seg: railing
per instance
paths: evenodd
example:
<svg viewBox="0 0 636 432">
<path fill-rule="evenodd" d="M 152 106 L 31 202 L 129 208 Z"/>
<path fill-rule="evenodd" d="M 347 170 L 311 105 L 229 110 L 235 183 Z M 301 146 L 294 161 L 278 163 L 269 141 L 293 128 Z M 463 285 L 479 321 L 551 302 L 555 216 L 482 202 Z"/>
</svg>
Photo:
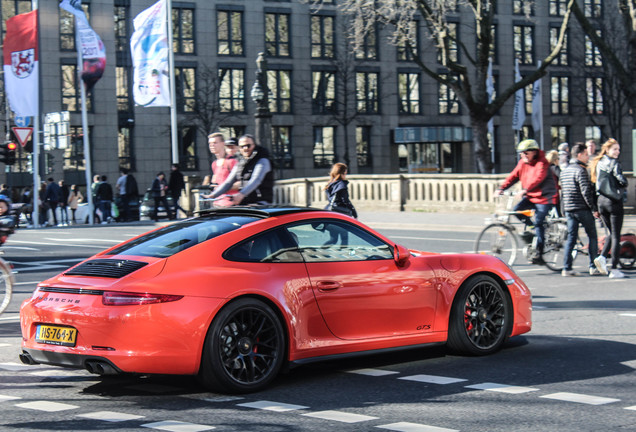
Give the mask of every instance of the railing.
<svg viewBox="0 0 636 432">
<path fill-rule="evenodd" d="M 493 192 L 502 182 L 506 174 L 389 174 L 385 175 L 348 175 L 350 198 L 358 210 L 402 211 L 493 211 L 495 206 L 493 199 Z M 282 180 L 276 181 L 274 189 L 274 203 L 321 208 L 325 207 L 327 203 L 324 188 L 328 181 L 328 177 L 314 177 Z M 626 177 L 631 177 L 626 206 L 626 212 L 633 212 L 636 200 L 633 176 L 628 173 Z M 191 209 L 198 210 L 198 201 L 194 198 Z M 193 196 L 198 198 L 198 189 L 192 189 Z"/>
</svg>

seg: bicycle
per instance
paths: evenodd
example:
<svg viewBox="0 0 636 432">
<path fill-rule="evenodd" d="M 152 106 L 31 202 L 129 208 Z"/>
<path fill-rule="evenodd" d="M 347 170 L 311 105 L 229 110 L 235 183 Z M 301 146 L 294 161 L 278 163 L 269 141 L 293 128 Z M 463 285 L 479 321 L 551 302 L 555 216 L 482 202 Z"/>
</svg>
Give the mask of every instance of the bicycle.
<svg viewBox="0 0 636 432">
<path fill-rule="evenodd" d="M 530 262 L 538 256 L 536 236 L 533 229 L 525 224 L 513 222 L 518 214 L 533 218 L 535 210 L 526 210 L 516 211 L 512 210 L 515 200 L 515 193 L 505 191 L 499 199 L 505 199 L 505 205 L 503 210 L 496 211 L 492 218 L 486 218 L 486 226 L 478 235 L 475 245 L 475 253 L 487 254 L 497 256 L 510 266 L 514 265 L 517 259 L 519 248 L 520 238 L 524 245 L 523 253 Z M 564 218 L 560 218 L 554 208 L 548 215 L 545 221 L 546 228 L 545 230 L 544 247 L 541 257 L 548 268 L 554 271 L 561 271 L 563 267 L 563 255 L 564 243 L 567 237 L 567 225 Z M 523 230 L 519 236 L 516 227 L 517 223 L 523 225 Z M 578 244 L 573 254 L 578 253 Z"/>
</svg>

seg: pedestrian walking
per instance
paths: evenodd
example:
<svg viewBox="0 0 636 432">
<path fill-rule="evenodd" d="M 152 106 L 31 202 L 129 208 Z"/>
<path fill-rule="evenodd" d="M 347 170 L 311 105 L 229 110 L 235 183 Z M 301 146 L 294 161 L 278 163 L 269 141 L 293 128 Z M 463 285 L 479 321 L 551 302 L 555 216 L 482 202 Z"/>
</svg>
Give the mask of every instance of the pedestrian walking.
<svg viewBox="0 0 636 432">
<path fill-rule="evenodd" d="M 609 235 L 610 241 L 606 241 L 600 255 L 593 261 L 602 274 L 608 274 L 607 259 L 611 250 L 612 269 L 609 273 L 609 278 L 622 278 L 626 276 L 619 270 L 620 240 L 624 214 L 623 202 L 626 193 L 627 181 L 623 174 L 621 165 L 618 159 L 620 155 L 620 144 L 614 138 L 610 138 L 602 145 L 600 154 L 591 162 L 592 180 L 596 185 L 596 192 L 598 196 L 597 203 L 601 219 Z"/>
<path fill-rule="evenodd" d="M 68 205 L 68 200 L 70 192 L 69 187 L 65 184 L 64 180 L 59 180 L 58 185 L 60 186 L 60 190 L 61 194 L 59 203 L 60 215 L 60 222 L 62 226 L 69 226 Z"/>
<path fill-rule="evenodd" d="M 559 166 L 561 170 L 565 169 L 569 163 L 571 156 L 569 146 L 570 145 L 566 142 L 562 142 L 564 143 L 559 144 L 558 148 L 559 160 Z"/>
<path fill-rule="evenodd" d="M 546 159 L 550 164 L 550 169 L 556 181 L 557 193 L 555 208 L 559 217 L 563 217 L 563 209 L 561 188 L 560 181 L 560 176 L 562 171 L 559 162 L 559 155 L 557 150 L 550 150 L 546 155 Z"/>
<path fill-rule="evenodd" d="M 31 227 L 33 223 L 32 217 L 33 205 L 33 195 L 30 187 L 26 186 L 22 193 L 20 202 L 23 203 L 22 212 L 25 216 L 28 226 Z"/>
<path fill-rule="evenodd" d="M 179 200 L 181 196 L 182 192 L 185 188 L 184 177 L 179 168 L 179 164 L 175 163 L 171 165 L 171 171 L 168 183 L 168 187 L 169 193 L 172 198 L 173 203 L 174 207 L 174 212 L 175 218 L 178 218 L 178 211 L 181 210 L 184 215 L 187 216 L 187 211 L 182 208 L 179 204 Z"/>
<path fill-rule="evenodd" d="M 220 132 L 216 132 L 209 135 L 208 139 L 209 149 L 215 158 L 211 165 L 212 174 L 210 186 L 216 187 L 224 183 L 239 160 L 229 154 L 229 148 L 236 148 L 236 142 L 232 139 L 225 141 L 223 136 Z M 218 207 L 225 207 L 233 205 L 232 200 L 228 197 L 220 200 L 215 203 Z M 239 192 L 237 185 L 233 185 L 227 192 L 228 195 L 233 195 Z M 202 195 L 202 198 L 208 199 L 213 197 L 212 193 Z"/>
<path fill-rule="evenodd" d="M 56 213 L 57 208 L 61 198 L 61 190 L 58 184 L 56 184 L 54 180 L 51 176 L 48 180 L 48 185 L 46 186 L 45 197 L 48 207 L 52 212 L 54 226 L 58 226 L 58 221 Z"/>
<path fill-rule="evenodd" d="M 583 226 L 588 238 L 589 250 L 589 275 L 597 275 L 601 273 L 596 267 L 594 261 L 598 253 L 598 242 L 595 224 L 595 218 L 600 217 L 596 204 L 594 187 L 589 178 L 587 167 L 589 156 L 585 144 L 578 143 L 573 146 L 571 153 L 572 157 L 568 166 L 561 172 L 561 179 L 563 206 L 567 220 L 568 233 L 564 251 L 564 265 L 561 276 L 578 276 L 577 272 L 572 269 L 573 259 L 572 252 L 578 237 L 579 226 Z"/>
<path fill-rule="evenodd" d="M 73 185 L 72 184 L 67 203 L 71 211 L 72 218 L 72 224 L 78 223 L 77 222 L 75 217 L 78 206 L 83 200 L 83 196 L 77 185 Z"/>
<path fill-rule="evenodd" d="M 49 217 L 48 212 L 49 206 L 46 200 L 46 196 L 47 186 L 46 182 L 42 181 L 39 188 L 37 196 L 38 214 L 38 224 L 41 226 L 45 226 L 49 225 Z"/>
<path fill-rule="evenodd" d="M 586 145 L 588 154 L 590 156 L 590 160 L 597 156 L 597 144 L 595 140 L 591 139 L 586 141 Z"/>
<path fill-rule="evenodd" d="M 165 175 L 163 172 L 159 172 L 154 180 L 152 184 L 151 189 L 155 204 L 154 208 L 153 217 L 153 221 L 158 221 L 158 210 L 160 205 L 163 205 L 166 210 L 168 217 L 171 221 L 173 218 L 172 212 L 167 200 L 168 185 L 165 179 Z"/>
<path fill-rule="evenodd" d="M 96 192 L 96 199 L 99 204 L 99 208 L 102 214 L 102 218 L 101 223 L 106 224 L 112 221 L 112 217 L 111 210 L 113 198 L 113 190 L 111 185 L 107 181 L 107 175 L 102 175 L 98 186 Z"/>
<path fill-rule="evenodd" d="M 357 212 L 350 200 L 348 190 L 348 180 L 346 180 L 346 175 L 348 171 L 348 167 L 343 163 L 335 163 L 330 170 L 329 181 L 324 188 L 327 197 L 328 203 L 325 209 L 349 215 L 358 218 Z"/>
</svg>

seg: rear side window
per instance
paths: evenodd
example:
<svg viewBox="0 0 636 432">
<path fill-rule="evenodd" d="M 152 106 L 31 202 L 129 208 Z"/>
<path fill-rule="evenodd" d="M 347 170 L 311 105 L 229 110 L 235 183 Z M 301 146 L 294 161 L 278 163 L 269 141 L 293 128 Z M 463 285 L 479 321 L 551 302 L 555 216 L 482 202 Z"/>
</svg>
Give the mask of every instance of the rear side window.
<svg viewBox="0 0 636 432">
<path fill-rule="evenodd" d="M 303 259 L 298 250 L 298 245 L 294 236 L 286 228 L 282 227 L 265 232 L 250 238 L 228 249 L 223 255 L 224 258 L 231 261 L 280 263 L 303 262 Z"/>
<path fill-rule="evenodd" d="M 210 239 L 237 229 L 246 224 L 259 220 L 259 218 L 243 216 L 219 216 L 221 217 L 202 218 L 194 219 L 176 223 L 147 234 L 135 240 L 120 246 L 109 253 L 113 255 L 130 255 L 163 258 L 168 257 Z"/>
</svg>

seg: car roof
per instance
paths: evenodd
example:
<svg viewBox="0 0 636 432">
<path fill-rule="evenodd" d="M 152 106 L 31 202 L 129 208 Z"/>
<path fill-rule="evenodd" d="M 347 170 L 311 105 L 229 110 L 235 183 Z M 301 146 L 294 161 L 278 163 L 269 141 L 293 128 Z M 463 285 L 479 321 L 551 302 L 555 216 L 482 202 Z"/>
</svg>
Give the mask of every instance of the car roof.
<svg viewBox="0 0 636 432">
<path fill-rule="evenodd" d="M 266 218 L 292 214 L 323 211 L 325 210 L 315 208 L 278 205 L 265 206 L 259 205 L 249 206 L 238 206 L 223 208 L 205 209 L 198 212 L 199 216 L 208 216 L 212 215 L 227 216 L 241 215 L 242 216 L 251 216 L 264 219 Z"/>
</svg>

